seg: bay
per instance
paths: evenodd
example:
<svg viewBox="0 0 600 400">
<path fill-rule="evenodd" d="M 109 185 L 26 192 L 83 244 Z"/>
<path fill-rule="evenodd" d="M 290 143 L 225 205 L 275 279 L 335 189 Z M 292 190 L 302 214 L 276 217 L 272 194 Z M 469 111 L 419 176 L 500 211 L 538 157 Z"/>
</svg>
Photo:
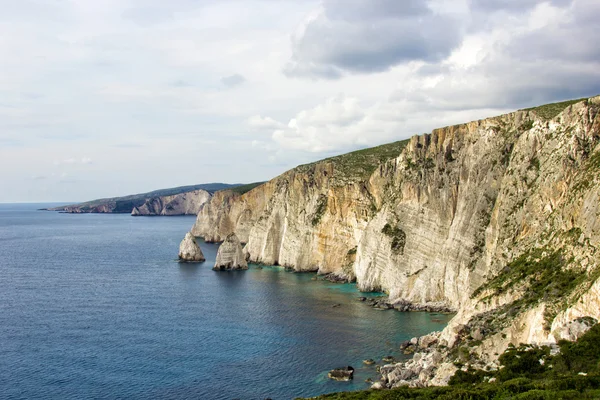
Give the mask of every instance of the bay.
<svg viewBox="0 0 600 400">
<path fill-rule="evenodd" d="M 127 215 L 82 214 L 76 215 L 37 211 L 41 204 L 0 204 L 0 399 L 78 399 L 83 398 L 130 399 L 288 399 L 337 391 L 363 389 L 369 386 L 363 380 L 376 377 L 375 366 L 362 366 L 362 359 L 393 355 L 400 358 L 398 346 L 400 342 L 444 327 L 450 316 L 438 314 L 377 311 L 356 299 L 364 295 L 352 284 L 337 284 L 314 279 L 315 275 L 288 272 L 280 268 L 251 265 L 249 271 L 217 272 L 211 270 L 219 245 L 200 242 L 207 261 L 201 264 L 178 264 L 176 260 L 179 243 L 194 221 L 194 217 L 131 217 Z M 354 382 L 332 382 L 325 377 L 328 370 L 351 364 L 356 370 Z"/>
</svg>

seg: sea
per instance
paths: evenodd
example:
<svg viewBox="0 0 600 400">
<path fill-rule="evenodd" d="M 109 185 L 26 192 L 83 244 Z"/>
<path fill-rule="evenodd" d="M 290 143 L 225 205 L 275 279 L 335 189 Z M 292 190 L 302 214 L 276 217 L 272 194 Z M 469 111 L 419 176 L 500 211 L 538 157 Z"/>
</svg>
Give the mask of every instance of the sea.
<svg viewBox="0 0 600 400">
<path fill-rule="evenodd" d="M 380 363 L 383 356 L 404 357 L 398 347 L 402 341 L 444 328 L 451 316 L 442 314 L 375 310 L 357 299 L 361 296 L 380 296 L 380 293 L 360 293 L 354 284 L 333 283 L 319 279 L 312 273 L 293 273 L 277 267 L 251 265 L 248 271 L 218 272 L 212 270 L 219 245 L 199 242 L 207 261 L 199 264 L 181 264 L 176 261 L 180 241 L 194 223 L 194 217 L 133 217 L 121 214 L 66 214 L 37 210 L 50 204 L 0 204 L 0 399 L 291 399 L 333 392 L 365 389 L 370 386 L 364 380 L 377 378 L 375 367 L 363 365 L 363 359 L 372 358 Z M 349 365 L 355 368 L 354 381 L 338 382 L 327 379 L 328 370 Z"/>
</svg>

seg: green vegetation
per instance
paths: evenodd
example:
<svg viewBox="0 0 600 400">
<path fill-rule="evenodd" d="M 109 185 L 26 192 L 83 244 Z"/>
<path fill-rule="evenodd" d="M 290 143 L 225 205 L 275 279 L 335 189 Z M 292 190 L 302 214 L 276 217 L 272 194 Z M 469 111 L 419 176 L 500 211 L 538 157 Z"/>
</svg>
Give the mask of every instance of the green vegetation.
<svg viewBox="0 0 600 400">
<path fill-rule="evenodd" d="M 386 223 L 383 228 L 381 232 L 392 239 L 391 248 L 392 252 L 396 254 L 402 255 L 403 254 L 406 241 L 406 236 L 405 232 L 401 229 L 397 227 L 393 227 L 388 223 Z"/>
<path fill-rule="evenodd" d="M 567 107 L 582 101 L 587 100 L 587 98 L 578 99 L 548 104 L 544 105 L 530 108 L 523 109 L 522 111 L 531 111 L 535 112 L 539 116 L 547 120 L 551 120 L 562 112 Z"/>
<path fill-rule="evenodd" d="M 524 121 L 520 127 L 522 131 L 527 131 L 533 128 L 534 122 L 534 121 L 530 119 L 525 121 Z"/>
<path fill-rule="evenodd" d="M 248 184 L 237 186 L 226 190 L 230 190 L 235 193 L 242 195 L 259 186 L 265 183 L 266 182 L 256 182 Z"/>
<path fill-rule="evenodd" d="M 483 325 L 492 331 L 496 331 L 502 327 L 506 319 L 513 317 L 530 307 L 542 302 L 547 304 L 544 316 L 546 324 L 545 328 L 548 329 L 556 314 L 567 307 L 575 289 L 591 279 L 585 271 L 566 268 L 573 260 L 566 260 L 560 251 L 551 252 L 544 249 L 535 249 L 522 255 L 508 264 L 497 276 L 480 287 L 472 294 L 472 298 L 477 297 L 486 290 L 491 292 L 483 300 L 484 301 L 512 289 L 522 290 L 523 294 L 519 299 L 494 311 L 480 316 Z"/>
<path fill-rule="evenodd" d="M 320 195 L 317 201 L 317 206 L 311 222 L 313 226 L 317 226 L 320 222 L 327 208 L 327 197 L 324 195 Z"/>
<path fill-rule="evenodd" d="M 499 357 L 499 361 L 502 366 L 499 370 L 494 372 L 477 370 L 459 371 L 452 378 L 448 387 L 413 388 L 401 388 L 382 391 L 366 391 L 339 393 L 320 396 L 315 399 L 348 400 L 368 400 L 441 399 L 452 400 L 523 399 L 538 400 L 557 399 L 600 399 L 600 325 L 596 324 L 576 342 L 559 342 L 561 353 L 550 357 L 550 350 L 547 346 L 539 348 L 528 346 L 512 347 Z"/>
<path fill-rule="evenodd" d="M 522 255 L 508 264 L 497 276 L 479 288 L 473 293 L 472 297 L 476 297 L 484 290 L 493 290 L 489 297 L 498 295 L 519 284 L 523 284 L 527 287 L 522 300 L 529 304 L 533 304 L 540 300 L 549 300 L 558 298 L 570 293 L 579 282 L 578 278 L 581 274 L 564 268 L 567 264 L 560 251 L 550 252 L 543 249 L 535 249 Z"/>
<path fill-rule="evenodd" d="M 364 149 L 341 155 L 325 159 L 314 163 L 302 165 L 297 167 L 301 172 L 321 162 L 329 162 L 333 164 L 334 168 L 334 177 L 346 180 L 363 180 L 368 178 L 375 170 L 379 165 L 391 159 L 398 157 L 409 141 L 410 140 L 403 140 L 375 147 Z"/>
</svg>

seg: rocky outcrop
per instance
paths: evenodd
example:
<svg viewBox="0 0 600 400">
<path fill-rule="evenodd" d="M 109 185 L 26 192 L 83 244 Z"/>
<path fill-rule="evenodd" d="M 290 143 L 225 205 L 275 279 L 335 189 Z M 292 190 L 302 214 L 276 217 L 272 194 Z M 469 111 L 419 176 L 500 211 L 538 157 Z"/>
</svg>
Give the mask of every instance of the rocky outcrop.
<svg viewBox="0 0 600 400">
<path fill-rule="evenodd" d="M 328 377 L 331 379 L 339 381 L 349 381 L 353 379 L 354 369 L 354 368 L 350 366 L 346 366 L 348 367 L 339 368 L 332 370 L 328 373 Z"/>
<path fill-rule="evenodd" d="M 365 171 L 364 151 L 298 167 L 242 195 L 222 191 L 201 207 L 193 232 L 209 241 L 221 241 L 234 231 L 244 244 L 247 257 L 252 262 L 281 265 L 299 271 L 314 271 L 356 281 L 361 290 L 385 291 L 389 297 L 386 303 L 409 309 L 427 305 L 456 310 L 457 314 L 438 338 L 449 348 L 470 347 L 474 366 L 491 364 L 508 344 L 553 342 L 578 330 L 565 327 L 578 317 L 600 318 L 600 186 L 600 96 L 568 105 L 550 121 L 540 109 L 524 110 L 500 116 L 435 130 L 430 134 L 412 137 L 404 149 L 361 176 L 353 171 Z M 453 368 L 449 351 L 427 361 L 424 376 L 434 383 L 444 383 Z M 390 378 L 385 385 L 393 386 L 396 378 Z"/>
<path fill-rule="evenodd" d="M 204 262 L 205 258 L 195 238 L 192 234 L 188 232 L 185 237 L 182 241 L 180 245 L 179 252 L 179 258 L 180 262 Z"/>
<path fill-rule="evenodd" d="M 201 206 L 211 198 L 211 194 L 204 190 L 196 190 L 189 192 L 167 196 L 162 196 L 149 198 L 141 205 L 132 209 L 131 216 L 162 216 L 185 215 L 197 215 Z"/>
<path fill-rule="evenodd" d="M 244 270 L 249 268 L 240 242 L 237 236 L 233 232 L 226 237 L 224 242 L 219 247 L 214 268 L 214 270 Z"/>
</svg>

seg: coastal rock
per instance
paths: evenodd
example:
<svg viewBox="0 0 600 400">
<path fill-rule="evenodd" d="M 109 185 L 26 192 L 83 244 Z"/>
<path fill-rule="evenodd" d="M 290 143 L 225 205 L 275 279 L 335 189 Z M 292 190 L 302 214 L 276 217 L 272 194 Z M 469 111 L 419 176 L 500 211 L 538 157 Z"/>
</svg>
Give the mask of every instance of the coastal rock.
<svg viewBox="0 0 600 400">
<path fill-rule="evenodd" d="M 233 232 L 226 237 L 224 242 L 220 245 L 217 253 L 215 266 L 212 268 L 215 270 L 245 270 L 249 268 L 239 239 Z"/>
<path fill-rule="evenodd" d="M 371 359 L 362 360 L 364 361 L 362 362 L 366 365 L 372 365 L 376 363 L 375 360 Z"/>
<path fill-rule="evenodd" d="M 353 379 L 354 369 L 353 367 L 349 366 L 332 370 L 328 373 L 328 377 L 331 379 L 339 381 L 348 381 Z"/>
<path fill-rule="evenodd" d="M 192 234 L 188 232 L 185 237 L 182 241 L 180 245 L 179 254 L 179 260 L 183 262 L 204 262 L 205 258 L 195 238 Z"/>
<path fill-rule="evenodd" d="M 205 190 L 197 190 L 169 196 L 150 197 L 141 205 L 132 209 L 131 216 L 153 216 L 192 215 L 197 215 L 201 206 L 211 198 L 211 194 Z"/>
</svg>

